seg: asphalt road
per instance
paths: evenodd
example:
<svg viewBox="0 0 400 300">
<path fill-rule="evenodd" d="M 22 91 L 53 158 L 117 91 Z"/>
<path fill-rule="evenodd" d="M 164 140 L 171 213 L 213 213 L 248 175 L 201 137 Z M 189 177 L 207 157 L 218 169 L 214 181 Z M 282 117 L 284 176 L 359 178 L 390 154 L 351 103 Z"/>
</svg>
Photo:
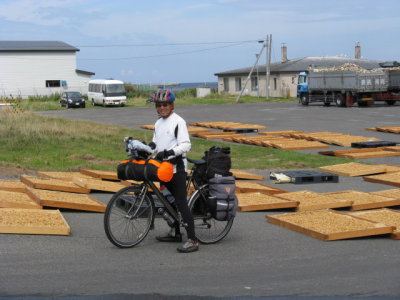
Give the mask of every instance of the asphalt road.
<svg viewBox="0 0 400 300">
<path fill-rule="evenodd" d="M 179 254 L 176 250 L 177 244 L 160 243 L 155 240 L 156 235 L 166 230 L 166 225 L 160 220 L 144 242 L 135 248 L 122 250 L 115 247 L 108 241 L 104 233 L 103 214 L 68 211 L 62 213 L 73 230 L 70 236 L 1 235 L 0 252 L 0 300 L 27 296 L 31 299 L 55 298 L 94 299 L 162 299 L 201 299 L 217 297 L 245 299 L 270 297 L 274 299 L 313 298 L 318 299 L 369 298 L 373 299 L 400 298 L 400 246 L 398 241 L 382 237 L 373 237 L 324 242 L 266 222 L 265 215 L 284 211 L 238 213 L 231 232 L 223 241 L 214 245 L 202 245 L 199 252 L 188 254 Z M 369 108 L 342 108 L 313 105 L 304 108 L 296 103 L 263 103 L 213 106 L 179 107 L 175 110 L 189 122 L 208 121 L 229 121 L 259 124 L 268 126 L 268 130 L 280 130 L 329 131 L 375 137 L 388 141 L 400 142 L 400 135 L 368 131 L 363 128 L 379 126 L 399 126 L 400 106 L 377 105 Z M 44 115 L 119 125 L 137 129 L 141 125 L 154 123 L 156 116 L 153 108 L 109 108 L 105 109 L 52 111 L 40 113 Z M 372 191 L 394 188 L 390 186 L 365 182 L 360 177 L 352 178 L 340 176 L 339 183 L 289 184 L 276 185 L 282 189 L 293 191 L 307 189 L 320 192 L 354 189 L 365 191 Z M 388 157 L 363 160 L 373 163 L 386 163 L 400 165 L 400 157 Z M 110 193 L 99 193 L 93 195 L 105 204 L 111 198 Z M 268 175 L 270 170 L 264 170 L 257 173 Z M 264 183 L 273 185 L 267 178 Z"/>
</svg>

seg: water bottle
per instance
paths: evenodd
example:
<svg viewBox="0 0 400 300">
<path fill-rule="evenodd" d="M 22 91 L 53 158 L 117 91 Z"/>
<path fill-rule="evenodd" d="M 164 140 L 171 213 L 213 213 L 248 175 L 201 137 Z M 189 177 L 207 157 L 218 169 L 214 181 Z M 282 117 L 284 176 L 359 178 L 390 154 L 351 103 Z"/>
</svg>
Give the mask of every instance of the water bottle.
<svg viewBox="0 0 400 300">
<path fill-rule="evenodd" d="M 171 204 L 175 202 L 175 198 L 174 197 L 171 193 L 167 188 L 164 188 L 162 191 L 162 193 L 166 199 L 167 199 L 170 204 L 171 202 Z"/>
<path fill-rule="evenodd" d="M 166 211 L 165 210 L 163 214 L 162 215 L 162 216 L 167 223 L 170 227 L 174 227 L 175 223 L 175 221 L 173 217 Z"/>
</svg>

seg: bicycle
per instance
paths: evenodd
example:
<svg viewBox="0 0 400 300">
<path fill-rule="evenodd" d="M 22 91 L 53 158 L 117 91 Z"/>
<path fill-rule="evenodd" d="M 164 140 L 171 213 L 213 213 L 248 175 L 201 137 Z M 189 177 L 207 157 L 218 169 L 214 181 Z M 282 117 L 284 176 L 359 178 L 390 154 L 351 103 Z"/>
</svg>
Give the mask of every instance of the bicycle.
<svg viewBox="0 0 400 300">
<path fill-rule="evenodd" d="M 120 248 L 130 248 L 136 246 L 144 240 L 150 230 L 154 228 L 154 220 L 157 213 L 163 217 L 171 227 L 177 223 L 184 228 L 185 225 L 181 217 L 174 205 L 169 202 L 157 186 L 152 181 L 144 180 L 143 183 L 129 186 L 122 189 L 113 195 L 107 206 L 104 217 L 104 226 L 106 234 L 111 243 Z M 201 244 L 211 244 L 216 243 L 226 237 L 230 230 L 234 220 L 234 216 L 232 216 L 225 221 L 219 221 L 215 219 L 208 203 L 208 183 L 202 184 L 195 179 L 200 166 L 206 163 L 205 160 L 194 160 L 188 158 L 188 161 L 193 164 L 186 186 L 188 191 L 192 185 L 195 190 L 188 200 L 189 207 L 194 219 L 195 231 L 196 237 Z M 156 210 L 155 203 L 157 198 L 162 205 Z"/>
</svg>

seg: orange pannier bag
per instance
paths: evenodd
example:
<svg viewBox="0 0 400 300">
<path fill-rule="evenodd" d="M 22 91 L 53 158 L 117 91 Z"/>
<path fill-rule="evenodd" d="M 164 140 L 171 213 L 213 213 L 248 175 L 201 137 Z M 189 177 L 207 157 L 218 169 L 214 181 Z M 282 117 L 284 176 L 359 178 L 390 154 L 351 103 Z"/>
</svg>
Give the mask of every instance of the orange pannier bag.
<svg viewBox="0 0 400 300">
<path fill-rule="evenodd" d="M 145 181 L 143 180 L 169 182 L 173 176 L 173 170 L 174 168 L 172 163 L 165 161 L 161 162 L 153 159 L 147 160 L 125 160 L 120 162 L 117 169 L 118 178 L 122 180 L 128 180 Z"/>
</svg>

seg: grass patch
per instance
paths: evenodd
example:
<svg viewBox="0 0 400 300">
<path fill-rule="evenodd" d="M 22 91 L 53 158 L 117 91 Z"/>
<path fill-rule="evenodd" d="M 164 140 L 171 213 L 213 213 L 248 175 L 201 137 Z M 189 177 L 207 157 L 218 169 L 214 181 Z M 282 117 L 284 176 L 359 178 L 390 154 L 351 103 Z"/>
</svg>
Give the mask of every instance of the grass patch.
<svg viewBox="0 0 400 300">
<path fill-rule="evenodd" d="M 206 105 L 236 104 L 236 96 L 213 93 L 204 98 L 197 98 L 188 91 L 184 90 L 177 93 L 176 104 L 180 106 Z M 60 96 L 58 93 L 50 96 L 36 96 L 25 99 L 19 98 L 14 99 L 13 101 L 17 107 L 24 111 L 64 110 L 68 108 L 61 108 L 59 102 Z M 145 102 L 150 97 L 150 92 L 147 96 L 142 93 L 136 94 L 131 93 L 127 100 L 126 107 L 149 107 L 154 105 Z M 244 96 L 240 99 L 240 103 L 261 103 L 266 102 L 265 97 Z M 270 98 L 267 102 L 289 102 L 296 101 L 296 98 Z M 87 101 L 87 97 L 85 96 L 86 102 L 86 108 L 73 108 L 76 109 L 109 109 L 109 107 L 96 106 L 92 106 L 91 102 Z"/>
<path fill-rule="evenodd" d="M 35 171 L 39 170 L 46 171 L 76 171 L 80 168 L 90 168 L 106 170 L 115 170 L 119 161 L 127 158 L 122 140 L 124 136 L 130 136 L 142 141 L 151 141 L 152 131 L 127 129 L 122 127 L 99 124 L 85 121 L 68 120 L 49 117 L 38 116 L 28 112 L 17 114 L 13 114 L 4 109 L 0 113 L 0 135 L 2 139 L 0 145 L 0 166 L 6 167 L 17 167 Z M 197 159 L 202 157 L 207 149 L 214 145 L 231 146 L 233 168 L 242 169 L 277 169 L 310 168 L 347 162 L 352 161 L 348 159 L 318 155 L 306 154 L 293 151 L 280 150 L 264 147 L 210 141 L 192 137 L 192 149 L 189 154 L 191 158 Z"/>
</svg>

